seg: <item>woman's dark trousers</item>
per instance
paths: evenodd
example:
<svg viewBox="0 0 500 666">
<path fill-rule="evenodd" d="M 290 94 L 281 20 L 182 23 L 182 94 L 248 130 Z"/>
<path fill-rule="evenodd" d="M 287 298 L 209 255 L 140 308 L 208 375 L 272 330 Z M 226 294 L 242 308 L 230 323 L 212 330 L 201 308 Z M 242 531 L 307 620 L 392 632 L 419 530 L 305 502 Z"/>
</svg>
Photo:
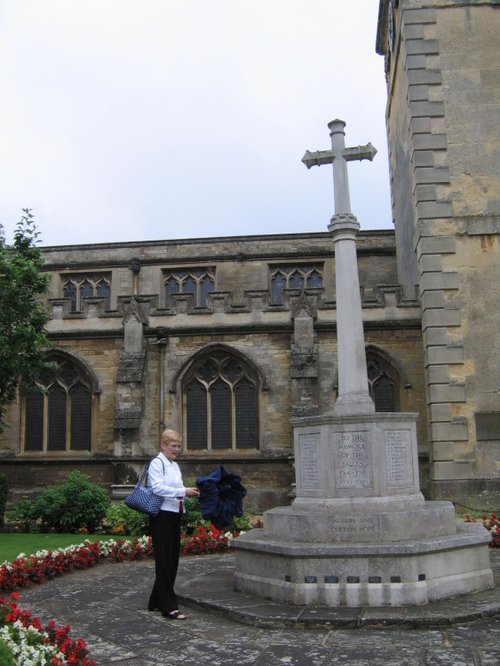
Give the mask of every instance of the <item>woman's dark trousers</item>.
<svg viewBox="0 0 500 666">
<path fill-rule="evenodd" d="M 157 608 L 165 614 L 179 608 L 174 590 L 174 585 L 177 574 L 180 550 L 181 514 L 167 511 L 160 511 L 157 517 L 150 517 L 150 533 L 152 537 L 155 562 L 155 580 L 148 604 L 149 609 Z"/>
</svg>

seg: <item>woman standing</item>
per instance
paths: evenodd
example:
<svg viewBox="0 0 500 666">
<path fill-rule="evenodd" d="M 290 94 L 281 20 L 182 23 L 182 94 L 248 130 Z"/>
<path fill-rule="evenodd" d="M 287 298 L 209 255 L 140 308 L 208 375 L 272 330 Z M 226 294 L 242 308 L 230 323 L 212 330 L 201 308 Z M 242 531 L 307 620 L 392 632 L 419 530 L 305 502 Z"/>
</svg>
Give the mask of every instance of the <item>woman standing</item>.
<svg viewBox="0 0 500 666">
<path fill-rule="evenodd" d="M 150 533 L 152 537 L 155 562 L 155 580 L 148 604 L 148 611 L 160 610 L 164 618 L 183 621 L 187 617 L 179 611 L 174 587 L 178 566 L 180 550 L 181 522 L 184 497 L 199 496 L 197 488 L 184 488 L 180 469 L 175 460 L 181 449 L 181 439 L 179 433 L 168 428 L 161 434 L 160 452 L 150 463 L 148 471 L 148 484 L 154 493 L 164 498 L 158 516 L 150 518 Z"/>
</svg>

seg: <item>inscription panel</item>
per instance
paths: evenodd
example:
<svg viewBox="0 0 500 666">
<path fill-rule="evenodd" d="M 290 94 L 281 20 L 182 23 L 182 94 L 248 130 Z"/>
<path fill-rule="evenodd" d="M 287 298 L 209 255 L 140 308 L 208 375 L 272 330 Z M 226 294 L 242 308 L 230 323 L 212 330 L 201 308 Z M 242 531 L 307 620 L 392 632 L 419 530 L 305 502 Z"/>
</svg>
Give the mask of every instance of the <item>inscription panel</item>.
<svg viewBox="0 0 500 666">
<path fill-rule="evenodd" d="M 395 430 L 384 432 L 385 455 L 387 482 L 388 486 L 407 486 L 413 484 L 413 471 L 411 449 L 411 433 L 407 430 Z"/>
<path fill-rule="evenodd" d="M 319 433 L 308 434 L 300 435 L 298 440 L 299 462 L 298 460 L 299 468 L 298 467 L 301 490 L 317 490 L 321 489 L 320 467 L 318 450 L 319 440 Z"/>
<path fill-rule="evenodd" d="M 332 518 L 329 523 L 330 534 L 333 540 L 338 541 L 350 541 L 354 538 L 363 538 L 367 540 L 371 540 L 378 537 L 379 531 L 379 522 L 377 516 L 358 516 L 352 515 L 350 516 L 337 516 Z"/>
<path fill-rule="evenodd" d="M 370 449 L 368 443 L 368 433 L 364 431 L 353 432 L 335 433 L 335 479 L 336 487 L 340 489 L 360 489 L 373 487 L 373 474 L 370 453 Z"/>
</svg>

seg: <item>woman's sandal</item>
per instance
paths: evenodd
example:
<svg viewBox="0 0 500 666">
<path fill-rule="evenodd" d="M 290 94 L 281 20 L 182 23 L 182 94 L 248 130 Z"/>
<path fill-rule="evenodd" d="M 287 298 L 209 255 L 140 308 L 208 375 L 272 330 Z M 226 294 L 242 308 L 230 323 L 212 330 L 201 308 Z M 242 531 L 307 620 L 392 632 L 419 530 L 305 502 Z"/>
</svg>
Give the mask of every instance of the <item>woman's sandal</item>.
<svg viewBox="0 0 500 666">
<path fill-rule="evenodd" d="M 182 613 L 178 610 L 176 610 L 166 613 L 162 613 L 163 616 L 168 619 L 173 620 L 186 620 L 187 616 Z"/>
</svg>

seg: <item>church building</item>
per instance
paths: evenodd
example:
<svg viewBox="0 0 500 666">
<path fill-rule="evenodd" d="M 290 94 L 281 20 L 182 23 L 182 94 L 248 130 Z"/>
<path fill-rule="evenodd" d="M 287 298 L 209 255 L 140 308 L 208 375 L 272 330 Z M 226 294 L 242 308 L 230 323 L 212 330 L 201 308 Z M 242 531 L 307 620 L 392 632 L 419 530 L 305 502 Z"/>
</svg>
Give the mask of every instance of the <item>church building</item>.
<svg viewBox="0 0 500 666">
<path fill-rule="evenodd" d="M 0 467 L 10 482 L 9 505 L 24 495 L 33 496 L 77 467 L 108 490 L 112 498 L 122 498 L 147 460 L 157 453 L 161 429 L 171 427 L 181 432 L 185 448 L 180 459 L 186 483 L 220 465 L 240 475 L 249 492 L 245 509 L 257 512 L 290 502 L 294 494 L 293 417 L 332 413 L 337 393 L 335 250 L 330 232 L 135 242 L 44 247 L 45 270 L 52 276 L 47 297 L 52 358 L 58 361 L 58 372 L 43 379 L 47 391 L 22 395 L 7 411 L 8 428 L 0 435 Z M 449 499 L 462 506 L 483 510 L 499 507 L 500 482 L 500 66 L 497 56 L 500 27 L 500 3 L 492 0 L 381 0 L 375 50 L 384 58 L 388 93 L 387 118 L 394 231 L 360 231 L 356 240 L 369 387 L 377 411 L 418 412 L 420 486 L 427 499 Z"/>
</svg>

